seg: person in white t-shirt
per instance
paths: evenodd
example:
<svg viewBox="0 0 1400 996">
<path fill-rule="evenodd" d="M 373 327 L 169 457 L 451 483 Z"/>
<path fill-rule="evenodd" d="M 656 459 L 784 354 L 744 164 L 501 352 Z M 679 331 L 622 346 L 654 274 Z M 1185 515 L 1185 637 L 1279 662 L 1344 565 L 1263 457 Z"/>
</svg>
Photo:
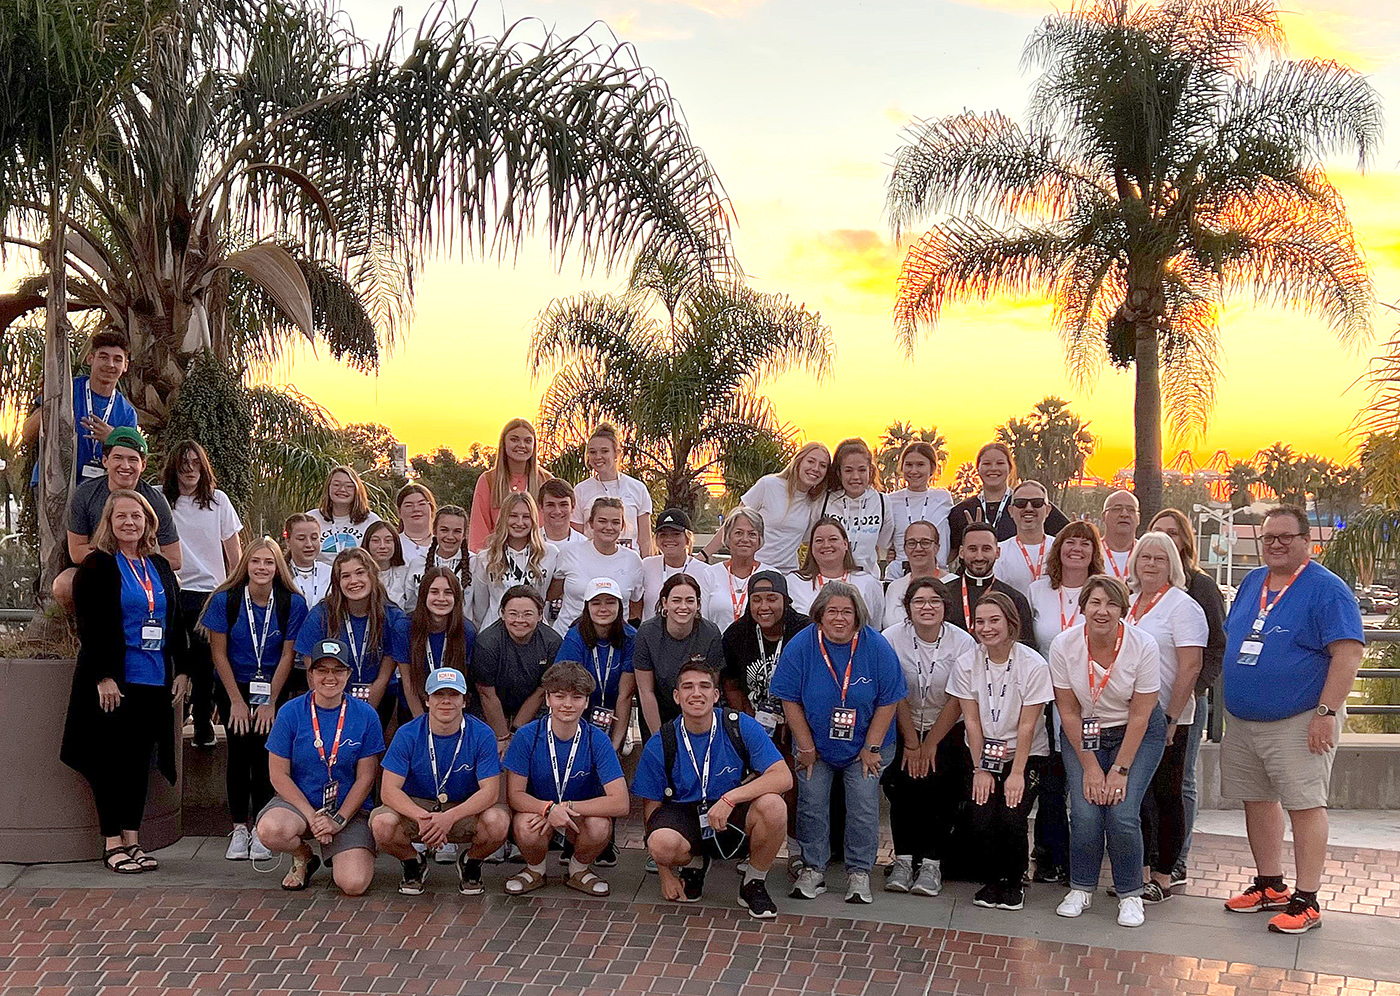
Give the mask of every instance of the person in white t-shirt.
<svg viewBox="0 0 1400 996">
<path fill-rule="evenodd" d="M 690 518 L 681 508 L 667 508 L 655 518 L 655 546 L 657 553 L 642 560 L 644 587 L 642 620 L 658 615 L 658 601 L 662 586 L 669 577 L 682 573 L 690 574 L 702 587 L 701 601 L 709 565 L 691 555 L 694 535 Z"/>
<path fill-rule="evenodd" d="M 1104 552 L 1106 569 L 1116 578 L 1126 583 L 1128 562 L 1135 545 L 1137 532 L 1140 522 L 1139 502 L 1134 494 L 1127 490 L 1118 490 L 1111 493 L 1105 500 L 1103 508 Z"/>
<path fill-rule="evenodd" d="M 1078 599 L 1083 622 L 1065 631 L 1051 643 L 1050 664 L 1057 706 L 1062 719 L 1061 745 L 1069 786 L 1070 812 L 1070 890 L 1055 912 L 1064 917 L 1078 917 L 1093 903 L 1106 845 L 1119 902 L 1118 923 L 1128 928 L 1143 925 L 1143 850 L 1140 809 L 1165 746 L 1165 718 L 1158 702 L 1161 679 L 1160 652 L 1153 636 L 1125 620 L 1130 608 L 1127 588 L 1115 578 L 1099 574 L 1086 581 Z"/>
<path fill-rule="evenodd" d="M 894 527 L 884 495 L 873 486 L 875 472 L 873 455 L 868 445 L 858 437 L 841 441 L 836 448 L 831 469 L 828 473 L 828 491 L 818 515 L 838 519 L 845 529 L 851 545 L 852 555 L 861 569 L 878 579 L 883 575 L 879 557 L 891 548 Z"/>
<path fill-rule="evenodd" d="M 808 614 L 817 595 L 826 584 L 835 580 L 848 582 L 857 588 L 865 601 L 870 618 L 879 621 L 884 619 L 884 590 L 878 578 L 861 569 L 854 559 L 843 524 L 835 518 L 823 517 L 814 524 L 808 542 L 807 554 L 800 569 L 787 577 L 789 593 L 794 609 L 801 614 Z"/>
<path fill-rule="evenodd" d="M 893 581 L 887 587 L 884 598 L 885 606 L 883 624 L 886 628 L 905 621 L 904 599 L 912 580 L 920 578 L 942 579 L 947 574 L 937 564 L 937 552 L 940 541 L 939 529 L 930 521 L 920 521 L 908 524 L 904 536 L 907 573 Z"/>
<path fill-rule="evenodd" d="M 320 505 L 304 513 L 317 521 L 320 531 L 320 544 L 318 558 L 329 565 L 341 551 L 362 546 L 366 530 L 381 518 L 369 508 L 367 490 L 359 475 L 352 467 L 341 465 L 332 469 L 327 478 Z"/>
<path fill-rule="evenodd" d="M 974 608 L 974 635 L 981 646 L 957 659 L 946 690 L 960 701 L 974 773 L 972 784 L 972 817 L 975 836 L 984 843 L 983 887 L 974 895 L 974 905 L 1007 910 L 1020 910 L 1024 903 L 1023 879 L 1028 863 L 1026 847 L 1029 813 L 1037 795 L 1039 776 L 1050 748 L 1043 718 L 1045 705 L 1055 697 L 1046 660 L 1020 641 L 1021 619 L 1011 596 L 996 590 L 985 592 Z"/>
<path fill-rule="evenodd" d="M 1027 480 L 1018 484 L 1012 493 L 1010 508 L 1016 527 L 1016 536 L 1000 542 L 1000 552 L 994 567 L 994 576 L 1028 596 L 1033 583 L 1043 575 L 1051 544 L 1051 538 L 1046 535 L 1045 524 L 1050 506 L 1047 490 L 1039 481 Z"/>
<path fill-rule="evenodd" d="M 893 580 L 911 573 L 907 564 L 909 557 L 904 540 L 909 524 L 922 521 L 945 525 L 939 530 L 940 544 L 935 553 L 937 565 L 947 568 L 951 554 L 946 529 L 947 518 L 953 504 L 949 490 L 929 486 L 939 470 L 937 455 L 929 442 L 913 441 L 905 446 L 899 458 L 900 474 L 906 486 L 887 495 L 888 514 L 893 523 L 892 536 L 893 548 L 885 574 L 887 580 Z"/>
<path fill-rule="evenodd" d="M 472 577 L 470 557 L 465 548 L 469 519 L 469 513 L 459 505 L 441 505 L 435 513 L 433 538 L 423 558 L 414 560 L 407 565 L 407 571 L 402 581 L 400 607 L 410 612 L 417 602 L 420 586 L 427 570 L 432 567 L 445 567 L 457 575 L 464 592 L 464 612 L 470 619 Z"/>
<path fill-rule="evenodd" d="M 729 560 L 705 568 L 705 576 L 698 578 L 702 586 L 702 615 L 717 626 L 722 633 L 747 614 L 748 580 L 757 571 L 771 569 L 756 559 L 757 553 L 764 543 L 765 526 L 762 517 L 756 510 L 740 505 L 730 511 L 723 522 L 719 535 L 721 542 L 729 551 Z"/>
<path fill-rule="evenodd" d="M 594 501 L 602 497 L 620 498 L 623 504 L 626 522 L 618 545 L 635 549 L 643 559 L 654 554 L 652 523 L 653 504 L 649 491 L 640 480 L 620 472 L 618 465 L 621 449 L 616 429 L 605 423 L 595 428 L 586 445 L 586 459 L 593 472 L 591 476 L 580 482 L 574 488 L 576 505 L 571 519 L 578 530 L 588 535 L 587 521 Z"/>
<path fill-rule="evenodd" d="M 544 482 L 538 491 L 537 502 L 541 516 L 541 522 L 545 543 L 557 550 L 569 544 L 587 542 L 589 538 L 572 527 L 572 518 L 576 505 L 575 491 L 570 483 L 555 476 Z"/>
<path fill-rule="evenodd" d="M 593 503 L 588 524 L 591 538 L 587 543 L 573 544 L 562 547 L 547 597 L 551 601 L 559 600 L 561 608 L 553 626 L 563 636 L 582 613 L 591 582 L 596 578 L 610 578 L 618 585 L 629 620 L 640 619 L 644 585 L 641 559 L 634 550 L 619 545 L 625 515 L 622 499 L 604 496 Z"/>
<path fill-rule="evenodd" d="M 419 482 L 409 482 L 398 491 L 395 500 L 399 518 L 399 536 L 402 554 L 406 565 L 411 565 L 418 561 L 424 560 L 433 536 L 433 523 L 437 509 L 436 499 L 429 488 Z"/>
<path fill-rule="evenodd" d="M 512 588 L 521 585 L 532 587 L 542 597 L 548 591 L 556 569 L 558 550 L 545 543 L 538 508 L 533 498 L 528 493 L 514 492 L 506 496 L 497 513 L 495 527 L 484 549 L 473 557 L 472 574 L 474 578 L 470 616 L 481 631 L 500 618 L 502 597 Z"/>
<path fill-rule="evenodd" d="M 951 847 L 954 816 L 964 800 L 971 767 L 958 700 L 947 695 L 948 678 L 957 659 L 977 648 L 972 636 L 945 620 L 952 595 L 942 583 L 927 577 L 911 577 L 899 609 L 904 621 L 886 627 L 882 633 L 899 656 L 910 694 L 897 705 L 896 720 L 900 736 L 893 761 L 884 778 L 884 791 L 890 802 L 890 824 L 896 860 L 885 882 L 885 890 L 936 897 L 942 889 L 942 861 Z"/>
<path fill-rule="evenodd" d="M 1143 804 L 1143 837 L 1149 877 L 1144 889 L 1144 902 L 1162 902 L 1171 897 L 1171 876 L 1185 841 L 1186 819 L 1183 791 L 1189 732 L 1195 717 L 1195 687 L 1209 635 L 1205 612 L 1186 590 L 1186 576 L 1175 541 L 1164 532 L 1148 532 L 1139 539 L 1128 562 L 1129 587 L 1134 593 L 1128 621 L 1153 636 L 1160 651 L 1161 684 L 1159 702 L 1166 719 L 1166 747 Z"/>
<path fill-rule="evenodd" d="M 390 523 L 381 521 L 370 526 L 366 531 L 362 545 L 378 566 L 380 580 L 390 600 L 401 607 L 407 603 L 409 612 L 417 600 L 416 587 L 411 594 L 406 591 L 408 571 L 398 533 Z"/>
<path fill-rule="evenodd" d="M 795 571 L 801 562 L 800 549 L 806 541 L 816 512 L 824 495 L 831 455 L 826 446 L 818 442 L 809 442 L 800 448 L 782 471 L 762 477 L 741 497 L 742 504 L 757 511 L 764 520 L 764 543 L 756 558 L 771 569 L 787 573 Z M 721 548 L 722 536 L 717 534 L 705 548 L 706 554 L 712 556 Z"/>
<path fill-rule="evenodd" d="M 329 585 L 331 573 L 330 565 L 319 559 L 320 541 L 320 523 L 305 513 L 294 513 L 285 519 L 282 532 L 286 559 L 296 585 L 307 604 L 308 609 L 324 599 Z"/>
<path fill-rule="evenodd" d="M 167 458 L 164 470 L 163 493 L 169 504 L 183 554 L 181 565 L 176 574 L 180 584 L 180 598 L 190 656 L 191 698 L 196 746 L 211 747 L 216 743 L 212 723 L 214 669 L 208 641 L 198 627 L 205 601 L 226 580 L 229 570 L 239 564 L 243 552 L 239 534 L 243 526 L 227 495 L 217 488 L 217 482 L 205 449 L 192 439 L 177 443 Z"/>
</svg>

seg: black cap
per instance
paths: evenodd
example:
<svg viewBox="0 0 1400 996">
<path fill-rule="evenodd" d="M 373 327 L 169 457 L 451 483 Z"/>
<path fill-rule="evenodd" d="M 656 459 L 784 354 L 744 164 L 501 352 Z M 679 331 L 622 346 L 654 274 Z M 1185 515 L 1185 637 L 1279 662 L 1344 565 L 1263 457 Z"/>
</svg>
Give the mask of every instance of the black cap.
<svg viewBox="0 0 1400 996">
<path fill-rule="evenodd" d="M 333 638 L 328 638 L 317 641 L 313 646 L 311 655 L 313 667 L 322 660 L 334 660 L 343 665 L 350 666 L 350 653 L 348 645 L 344 642 Z"/>
<path fill-rule="evenodd" d="M 666 528 L 688 531 L 693 531 L 691 520 L 684 510 L 677 508 L 667 508 L 658 515 L 653 524 L 653 532 L 659 532 Z"/>
<path fill-rule="evenodd" d="M 749 578 L 747 588 L 750 597 L 757 591 L 774 591 L 780 593 L 785 599 L 791 601 L 785 576 L 779 572 L 772 570 L 762 570 L 756 572 Z"/>
</svg>

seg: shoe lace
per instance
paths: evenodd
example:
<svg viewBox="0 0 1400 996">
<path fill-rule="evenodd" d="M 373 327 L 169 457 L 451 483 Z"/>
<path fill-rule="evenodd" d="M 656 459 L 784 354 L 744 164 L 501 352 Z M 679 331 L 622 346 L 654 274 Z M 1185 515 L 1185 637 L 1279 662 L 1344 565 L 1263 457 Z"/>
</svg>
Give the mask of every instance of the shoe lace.
<svg viewBox="0 0 1400 996">
<path fill-rule="evenodd" d="M 1290 900 L 1284 911 L 1284 916 L 1301 916 L 1313 905 L 1307 900 L 1300 897 L 1295 894 Z"/>
</svg>

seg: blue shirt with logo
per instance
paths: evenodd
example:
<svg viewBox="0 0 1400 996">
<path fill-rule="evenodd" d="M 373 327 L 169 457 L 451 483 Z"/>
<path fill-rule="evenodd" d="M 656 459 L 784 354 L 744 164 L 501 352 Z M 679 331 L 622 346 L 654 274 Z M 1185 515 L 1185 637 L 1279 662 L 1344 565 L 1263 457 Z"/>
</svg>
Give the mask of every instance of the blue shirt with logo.
<svg viewBox="0 0 1400 996">
<path fill-rule="evenodd" d="M 1316 562 L 1309 562 L 1267 614 L 1261 638 L 1263 647 L 1256 664 L 1240 664 L 1241 645 L 1249 639 L 1259 611 L 1260 594 L 1269 572 L 1267 567 L 1254 570 L 1242 581 L 1226 621 L 1227 640 L 1224 657 L 1223 682 L 1225 704 L 1229 714 L 1249 721 L 1277 721 L 1317 708 L 1330 665 L 1329 644 L 1339 640 L 1365 641 L 1358 601 L 1344 581 Z"/>
<path fill-rule="evenodd" d="M 634 673 L 632 660 L 637 630 L 624 622 L 624 644 L 622 648 L 618 648 L 609 643 L 601 643 L 589 650 L 575 623 L 568 631 L 555 658 L 556 662 L 563 661 L 577 662 L 592 674 L 599 687 L 595 689 L 590 698 L 589 707 L 615 708 L 622 673 Z M 605 684 L 601 676 L 603 671 L 607 672 Z"/>
<path fill-rule="evenodd" d="M 217 591 L 209 599 L 200 622 L 207 630 L 227 635 L 226 654 L 237 682 L 246 683 L 254 680 L 259 670 L 254 638 L 249 628 L 247 605 L 240 592 Z M 270 680 L 281 658 L 284 642 L 295 640 L 308 614 L 305 600 L 299 592 L 291 592 L 286 634 L 282 633 L 273 600 L 265 607 L 254 602 L 252 626 L 261 640 L 264 624 L 268 627 L 261 658 L 263 680 Z M 237 615 L 231 631 L 228 625 L 227 607 L 230 594 L 238 594 Z"/>
<path fill-rule="evenodd" d="M 740 785 L 745 775 L 743 761 L 723 728 L 719 709 L 714 712 L 713 739 L 710 733 L 697 735 L 687 732 L 682 716 L 672 721 L 677 727 L 677 750 L 671 777 L 676 793 L 667 801 L 665 794 L 668 782 L 665 767 L 664 749 L 660 732 L 654 733 L 645 745 L 632 786 L 633 793 L 644 799 L 682 803 L 696 803 L 702 800 L 702 780 L 706 751 L 710 751 L 709 779 L 704 796 L 709 803 Z M 746 714 L 739 713 L 740 734 L 749 754 L 752 770 L 761 773 L 782 759 L 770 736 L 756 720 Z M 694 764 L 681 739 L 689 740 L 694 756 Z"/>
<path fill-rule="evenodd" d="M 327 765 L 316 748 L 311 713 L 315 693 L 308 692 L 289 701 L 279 709 L 266 742 L 269 753 L 289 760 L 291 778 L 314 809 L 320 809 L 328 776 Z M 346 694 L 345 722 L 341 734 L 340 746 L 331 773 L 338 786 L 337 806 L 346 799 L 356 777 L 356 767 L 361 759 L 385 753 L 385 745 L 379 717 L 369 704 Z M 315 707 L 327 760 L 331 757 L 340 710 L 338 706 L 332 709 Z M 368 797 L 362 807 L 366 813 L 371 806 Z"/>
<path fill-rule="evenodd" d="M 550 718 L 546 716 L 520 728 L 513 737 L 502 762 L 505 769 L 528 778 L 528 794 L 538 799 L 567 802 L 593 799 L 605 795 L 604 786 L 624 776 L 611 739 L 600 729 L 586 722 L 580 722 L 582 737 L 565 785 L 562 800 L 556 797 L 555 773 L 564 774 L 574 740 L 557 740 L 550 728 Z M 550 761 L 551 745 L 556 759 Z"/>
<path fill-rule="evenodd" d="M 433 778 L 432 760 L 427 739 L 431 735 L 436 753 L 439 780 L 444 779 L 450 806 L 459 804 L 476 793 L 482 780 L 500 775 L 501 767 L 494 733 L 486 724 L 470 716 L 465 716 L 459 744 L 459 733 L 441 736 L 430 733 L 427 715 L 421 715 L 398 729 L 382 761 L 382 769 L 404 777 L 403 790 L 408 796 L 434 801 L 440 792 Z"/>
<path fill-rule="evenodd" d="M 387 656 L 398 662 L 406 662 L 408 658 L 407 634 L 408 630 L 405 613 L 394 604 L 385 604 L 386 615 L 378 647 L 365 645 L 368 617 L 348 616 L 353 636 L 348 639 L 343 625 L 334 633 L 326 633 L 326 604 L 323 600 L 309 610 L 296 638 L 295 649 L 299 657 L 314 655 L 318 642 L 327 638 L 342 640 L 357 649 L 364 645 L 364 654 L 360 661 L 359 672 L 355 671 L 354 652 L 348 662 L 352 670 L 351 683 L 370 684 L 377 678 L 381 660 Z"/>
<path fill-rule="evenodd" d="M 75 461 L 79 471 L 79 482 L 85 478 L 82 469 L 86 466 L 102 468 L 103 446 L 81 422 L 90 413 L 87 404 L 87 386 L 90 380 L 89 376 L 83 375 L 73 379 L 73 404 L 76 433 Z M 119 390 L 114 390 L 113 396 L 104 396 L 93 393 L 92 399 L 95 412 L 114 428 L 121 426 L 139 428 L 137 411 Z M 38 476 L 42 460 L 35 463 L 31 476 L 31 487 L 38 487 Z"/>
<path fill-rule="evenodd" d="M 159 575 L 149 558 L 141 558 L 134 568 L 131 560 L 119 553 L 117 558 L 121 580 L 121 596 L 123 631 L 126 648 L 124 670 L 124 681 L 133 684 L 160 686 L 165 684 L 166 670 L 164 655 L 164 631 L 168 624 L 166 595 Z M 149 650 L 143 649 L 142 629 L 152 617 L 162 629 L 161 649 Z M 142 576 L 150 581 L 154 601 L 153 612 L 141 581 Z"/>
</svg>

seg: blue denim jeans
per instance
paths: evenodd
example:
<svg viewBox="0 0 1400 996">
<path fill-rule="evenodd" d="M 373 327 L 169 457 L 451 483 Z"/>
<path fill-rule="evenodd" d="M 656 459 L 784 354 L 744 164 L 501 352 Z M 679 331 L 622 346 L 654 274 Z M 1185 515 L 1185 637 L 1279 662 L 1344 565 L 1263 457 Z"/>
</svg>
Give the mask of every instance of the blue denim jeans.
<svg viewBox="0 0 1400 996">
<path fill-rule="evenodd" d="M 1061 742 L 1070 807 L 1070 888 L 1096 892 L 1106 845 L 1110 861 L 1114 886 L 1121 898 L 1140 896 L 1143 891 L 1144 851 L 1141 830 L 1141 805 L 1165 749 L 1165 715 L 1159 705 L 1153 711 L 1142 741 L 1130 768 L 1123 800 L 1113 805 L 1094 805 L 1085 800 L 1083 789 L 1083 768 L 1069 729 L 1063 729 Z M 1099 748 L 1095 753 L 1102 769 L 1106 772 L 1114 760 L 1127 729 L 1126 725 L 1102 729 Z"/>
<path fill-rule="evenodd" d="M 1189 854 L 1198 800 L 1197 789 L 1198 763 L 1199 753 L 1208 722 L 1208 695 L 1202 694 L 1197 696 L 1194 720 L 1188 732 L 1182 794 L 1185 812 L 1185 837 L 1177 864 L 1184 865 Z"/>
<path fill-rule="evenodd" d="M 804 864 L 823 872 L 831 857 L 830 828 L 831 812 L 830 799 L 834 780 L 839 776 L 842 780 L 845 792 L 844 862 L 847 872 L 870 872 L 874 866 L 879 846 L 881 781 L 879 776 L 866 776 L 859 758 L 844 768 L 835 768 L 818 757 L 809 776 L 798 767 L 797 835 Z M 890 762 L 882 759 L 881 774 Z"/>
</svg>

